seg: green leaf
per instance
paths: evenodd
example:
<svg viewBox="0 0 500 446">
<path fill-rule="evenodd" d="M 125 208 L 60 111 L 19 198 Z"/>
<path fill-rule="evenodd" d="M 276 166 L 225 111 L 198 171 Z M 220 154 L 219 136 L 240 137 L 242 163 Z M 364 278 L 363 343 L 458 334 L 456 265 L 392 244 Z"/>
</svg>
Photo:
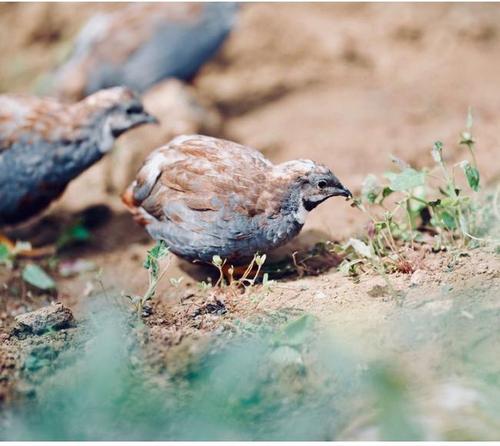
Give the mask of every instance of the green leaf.
<svg viewBox="0 0 500 446">
<path fill-rule="evenodd" d="M 443 208 L 450 208 L 454 207 L 458 205 L 458 200 L 455 198 L 449 197 L 447 197 L 440 200 L 440 206 Z"/>
<path fill-rule="evenodd" d="M 346 276 L 355 276 L 357 273 L 356 269 L 358 265 L 362 263 L 364 261 L 360 259 L 356 259 L 356 260 L 349 261 L 345 260 L 339 265 L 338 270 L 340 273 Z"/>
<path fill-rule="evenodd" d="M 169 250 L 168 246 L 164 240 L 159 240 L 156 244 L 149 252 L 149 253 L 153 258 L 157 260 L 161 260 L 163 258 L 168 254 Z"/>
<path fill-rule="evenodd" d="M 0 265 L 5 265 L 10 267 L 12 264 L 12 254 L 9 249 L 5 244 L 1 243 L 0 244 Z"/>
<path fill-rule="evenodd" d="M 441 163 L 442 161 L 442 157 L 443 143 L 440 141 L 436 141 L 433 146 L 431 153 L 432 153 L 432 156 L 436 163 Z"/>
<path fill-rule="evenodd" d="M 410 166 L 408 163 L 401 159 L 391 154 L 390 156 L 391 160 L 395 165 L 399 167 L 401 171 L 403 171 L 408 168 L 410 168 Z"/>
<path fill-rule="evenodd" d="M 460 228 L 463 233 L 468 233 L 469 231 L 468 222 L 466 218 L 462 215 L 460 215 L 459 220 Z"/>
<path fill-rule="evenodd" d="M 278 337 L 278 342 L 297 346 L 304 342 L 312 327 L 314 322 L 314 317 L 310 315 L 306 314 L 289 323 L 285 326 L 283 330 Z"/>
<path fill-rule="evenodd" d="M 256 255 L 255 258 L 255 262 L 257 266 L 262 266 L 265 262 L 267 258 L 267 255 L 265 254 L 261 255 Z"/>
<path fill-rule="evenodd" d="M 159 267 L 159 263 L 158 261 L 165 257 L 168 253 L 169 249 L 165 241 L 161 240 L 156 243 L 156 244 L 153 248 L 147 251 L 147 257 L 143 265 L 145 269 L 149 270 L 154 278 L 158 278 Z"/>
<path fill-rule="evenodd" d="M 264 288 L 268 286 L 270 281 L 269 280 L 269 275 L 267 272 L 263 274 L 262 284 Z"/>
<path fill-rule="evenodd" d="M 0 244 L 0 262 L 6 260 L 10 257 L 10 252 L 8 248 L 5 244 L 1 243 Z"/>
<path fill-rule="evenodd" d="M 427 207 L 427 201 L 425 195 L 425 187 L 421 186 L 416 188 L 412 191 L 412 197 L 408 199 L 409 208 L 410 212 L 416 215 L 420 214 L 420 212 L 423 208 Z"/>
<path fill-rule="evenodd" d="M 217 267 L 218 267 L 222 266 L 223 262 L 222 258 L 218 255 L 214 255 L 212 258 L 212 264 Z"/>
<path fill-rule="evenodd" d="M 466 122 L 466 126 L 467 130 L 471 131 L 473 124 L 473 116 L 472 107 L 469 106 L 468 109 L 467 117 Z"/>
<path fill-rule="evenodd" d="M 468 146 L 472 149 L 475 142 L 475 140 L 472 135 L 469 131 L 465 131 L 460 134 L 460 140 L 459 144 Z"/>
<path fill-rule="evenodd" d="M 83 242 L 88 241 L 91 237 L 91 233 L 81 222 L 77 222 L 66 229 L 59 237 L 56 244 L 59 249 L 71 245 L 76 242 Z"/>
<path fill-rule="evenodd" d="M 73 240 L 78 241 L 86 241 L 90 239 L 91 235 L 90 231 L 85 227 L 82 225 L 77 225 L 72 228 L 71 233 Z"/>
<path fill-rule="evenodd" d="M 358 239 L 351 238 L 346 245 L 345 248 L 350 247 L 352 247 L 357 254 L 362 257 L 368 258 L 372 258 L 372 253 L 370 247 L 362 241 Z"/>
<path fill-rule="evenodd" d="M 383 188 L 382 194 L 383 198 L 385 198 L 392 194 L 394 191 L 389 187 L 387 186 Z"/>
<path fill-rule="evenodd" d="M 384 175 L 384 177 L 388 179 L 389 181 L 393 181 L 397 176 L 398 174 L 394 172 L 385 172 Z"/>
<path fill-rule="evenodd" d="M 460 165 L 464 171 L 465 174 L 469 185 L 471 189 L 477 192 L 479 190 L 480 176 L 479 171 L 467 161 L 463 161 Z"/>
<path fill-rule="evenodd" d="M 448 212 L 447 211 L 443 211 L 442 213 L 441 211 L 440 217 L 442 221 L 446 228 L 452 230 L 456 229 L 456 221 L 454 216 Z"/>
<path fill-rule="evenodd" d="M 412 168 L 407 168 L 402 172 L 398 174 L 391 173 L 390 175 L 386 174 L 385 176 L 389 179 L 391 183 L 390 186 L 392 190 L 397 191 L 409 191 L 416 187 L 423 186 L 425 183 L 426 176 L 425 172 L 419 172 Z"/>
<path fill-rule="evenodd" d="M 362 184 L 362 197 L 368 202 L 373 204 L 376 200 L 382 190 L 382 189 L 376 176 L 370 173 L 364 180 Z"/>
<path fill-rule="evenodd" d="M 35 264 L 29 264 L 25 266 L 22 272 L 22 277 L 24 281 L 38 288 L 44 290 L 48 290 L 53 289 L 57 286 L 54 281 L 42 268 Z"/>
</svg>

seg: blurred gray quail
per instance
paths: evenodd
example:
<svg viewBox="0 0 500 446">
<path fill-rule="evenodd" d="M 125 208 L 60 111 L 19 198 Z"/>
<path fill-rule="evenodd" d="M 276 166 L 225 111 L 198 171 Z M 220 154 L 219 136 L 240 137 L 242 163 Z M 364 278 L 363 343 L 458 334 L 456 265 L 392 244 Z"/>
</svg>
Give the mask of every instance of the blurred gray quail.
<svg viewBox="0 0 500 446">
<path fill-rule="evenodd" d="M 112 13 L 95 15 L 81 30 L 69 59 L 57 70 L 54 77 L 56 90 L 60 96 L 73 99 L 79 99 L 100 89 L 120 85 L 124 85 L 142 93 L 158 82 L 168 77 L 173 77 L 183 80 L 190 80 L 207 60 L 213 57 L 228 35 L 235 20 L 237 6 L 233 3 L 163 3 L 142 3 L 128 5 Z"/>
<path fill-rule="evenodd" d="M 75 104 L 65 104 L 53 99 L 18 95 L 0 95 L 0 226 L 18 224 L 34 216 L 49 206 L 51 202 L 60 196 L 69 182 L 104 156 L 113 146 L 115 139 L 126 131 L 142 124 L 154 122 L 155 118 L 145 112 L 138 96 L 127 88 L 117 87 L 98 92 Z"/>
</svg>

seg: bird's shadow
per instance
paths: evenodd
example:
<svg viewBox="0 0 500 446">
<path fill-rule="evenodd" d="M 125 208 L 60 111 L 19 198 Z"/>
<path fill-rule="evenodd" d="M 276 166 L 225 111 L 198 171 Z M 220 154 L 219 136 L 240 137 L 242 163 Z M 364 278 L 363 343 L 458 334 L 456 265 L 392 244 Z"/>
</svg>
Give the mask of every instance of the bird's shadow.
<svg viewBox="0 0 500 446">
<path fill-rule="evenodd" d="M 115 212 L 105 205 L 94 205 L 77 212 L 71 212 L 64 210 L 58 210 L 25 225 L 6 231 L 6 235 L 13 240 L 29 241 L 33 247 L 38 247 L 52 244 L 58 248 L 58 254 L 76 256 L 83 256 L 123 250 L 125 244 L 140 243 L 148 244 L 151 240 L 143 229 L 134 223 L 129 212 Z M 82 238 L 82 229 L 86 232 L 87 236 Z"/>
</svg>

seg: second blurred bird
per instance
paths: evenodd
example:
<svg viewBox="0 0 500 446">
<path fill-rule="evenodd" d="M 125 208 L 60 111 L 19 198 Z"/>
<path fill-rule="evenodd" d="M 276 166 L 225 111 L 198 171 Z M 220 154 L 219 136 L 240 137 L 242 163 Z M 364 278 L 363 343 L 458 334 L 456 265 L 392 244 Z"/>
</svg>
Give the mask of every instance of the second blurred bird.
<svg viewBox="0 0 500 446">
<path fill-rule="evenodd" d="M 233 3 L 162 3 L 146 4 L 131 4 L 113 13 L 96 15 L 81 30 L 69 59 L 56 71 L 53 84 L 57 94 L 66 99 L 77 100 L 100 89 L 120 85 L 125 85 L 139 92 L 143 92 L 165 78 L 174 77 L 183 80 L 190 80 L 207 60 L 215 54 L 226 38 L 233 26 L 238 6 Z"/>
</svg>

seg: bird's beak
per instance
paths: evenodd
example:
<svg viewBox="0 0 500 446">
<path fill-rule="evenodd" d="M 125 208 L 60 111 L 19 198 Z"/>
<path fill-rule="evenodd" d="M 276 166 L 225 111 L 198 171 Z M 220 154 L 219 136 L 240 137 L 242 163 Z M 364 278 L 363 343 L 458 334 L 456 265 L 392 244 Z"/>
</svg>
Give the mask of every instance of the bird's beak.
<svg viewBox="0 0 500 446">
<path fill-rule="evenodd" d="M 144 124 L 158 124 L 160 123 L 158 119 L 155 117 L 146 112 L 144 112 L 143 116 L 142 114 L 142 119 L 141 119 Z"/>
<path fill-rule="evenodd" d="M 349 189 L 346 188 L 342 185 L 339 186 L 341 187 L 336 187 L 334 190 L 334 194 L 332 195 L 339 196 L 343 196 L 347 198 L 351 198 L 352 196 L 352 194 Z"/>
</svg>

